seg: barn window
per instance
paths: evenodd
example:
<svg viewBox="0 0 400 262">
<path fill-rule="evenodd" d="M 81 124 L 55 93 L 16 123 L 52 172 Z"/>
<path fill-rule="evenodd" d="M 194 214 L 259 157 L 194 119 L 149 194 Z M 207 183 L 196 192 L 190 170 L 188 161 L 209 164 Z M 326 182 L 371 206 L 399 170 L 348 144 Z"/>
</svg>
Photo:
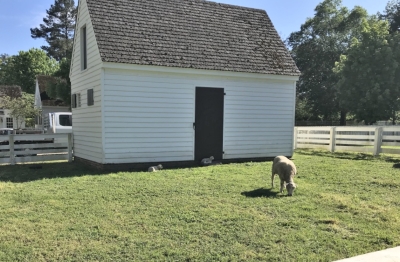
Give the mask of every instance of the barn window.
<svg viewBox="0 0 400 262">
<path fill-rule="evenodd" d="M 87 33 L 86 26 L 83 26 L 81 29 L 80 37 L 81 41 L 81 70 L 83 70 L 87 69 Z"/>
<path fill-rule="evenodd" d="M 6 118 L 6 127 L 9 128 L 13 128 L 13 118 Z"/>
<path fill-rule="evenodd" d="M 77 107 L 76 104 L 77 104 L 76 101 L 76 94 L 72 94 L 71 99 L 71 108 L 76 108 Z"/>
<path fill-rule="evenodd" d="M 93 89 L 88 89 L 87 92 L 87 105 L 90 106 L 94 105 L 94 96 Z"/>
</svg>

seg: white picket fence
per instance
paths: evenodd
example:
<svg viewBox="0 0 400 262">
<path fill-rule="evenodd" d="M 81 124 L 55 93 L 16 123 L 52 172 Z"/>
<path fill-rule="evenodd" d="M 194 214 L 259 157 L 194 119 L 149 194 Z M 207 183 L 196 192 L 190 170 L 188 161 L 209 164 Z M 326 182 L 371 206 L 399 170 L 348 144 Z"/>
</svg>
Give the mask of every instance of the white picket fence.
<svg viewBox="0 0 400 262">
<path fill-rule="evenodd" d="M 31 135 L 10 135 L 1 137 L 2 141 L 5 137 L 6 141 L 10 142 L 6 145 L 0 145 L 0 164 L 9 163 L 10 165 L 14 165 L 18 163 L 39 162 L 57 160 L 65 160 L 72 161 L 72 148 L 73 144 L 72 139 L 72 134 L 35 134 Z"/>
<path fill-rule="evenodd" d="M 328 150 L 332 152 L 337 151 L 348 151 L 372 153 L 374 155 L 378 155 L 381 153 L 396 154 L 400 154 L 400 126 L 344 126 L 342 127 L 295 127 L 294 132 L 294 149 L 301 148 L 316 148 Z"/>
</svg>

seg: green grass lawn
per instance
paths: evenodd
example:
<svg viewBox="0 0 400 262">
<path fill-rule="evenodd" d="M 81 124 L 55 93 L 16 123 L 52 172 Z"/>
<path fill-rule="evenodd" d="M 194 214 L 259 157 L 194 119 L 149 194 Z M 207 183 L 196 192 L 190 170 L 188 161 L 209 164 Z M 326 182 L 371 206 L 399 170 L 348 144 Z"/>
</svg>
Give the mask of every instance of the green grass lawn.
<svg viewBox="0 0 400 262">
<path fill-rule="evenodd" d="M 29 169 L 30 165 L 0 166 L 0 261 L 331 261 L 400 245 L 400 159 L 383 156 L 375 158 L 365 154 L 331 153 L 322 151 L 298 150 L 292 158 L 299 169 L 295 181 L 299 186 L 292 198 L 278 193 L 279 189 L 278 182 L 274 189 L 270 190 L 270 176 L 271 162 L 221 165 L 201 168 L 166 170 L 157 173 L 137 172 L 105 173 L 89 169 L 76 163 L 58 163 L 42 164 L 42 169 Z"/>
</svg>

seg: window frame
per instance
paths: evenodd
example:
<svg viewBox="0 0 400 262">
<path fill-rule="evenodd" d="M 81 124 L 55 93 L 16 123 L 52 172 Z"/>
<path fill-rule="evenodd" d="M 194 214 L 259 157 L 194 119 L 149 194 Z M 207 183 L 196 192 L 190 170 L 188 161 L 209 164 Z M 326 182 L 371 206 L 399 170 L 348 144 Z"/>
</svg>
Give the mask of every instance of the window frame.
<svg viewBox="0 0 400 262">
<path fill-rule="evenodd" d="M 60 126 L 67 127 L 72 126 L 72 117 L 71 115 L 67 115 L 59 114 L 58 117 L 58 122 Z"/>
<path fill-rule="evenodd" d="M 6 128 L 14 128 L 14 122 L 13 118 L 9 117 L 6 117 Z"/>
<path fill-rule="evenodd" d="M 87 29 L 86 25 L 85 25 L 81 27 L 80 33 L 80 37 L 81 55 L 81 71 L 83 71 L 87 69 Z"/>
</svg>

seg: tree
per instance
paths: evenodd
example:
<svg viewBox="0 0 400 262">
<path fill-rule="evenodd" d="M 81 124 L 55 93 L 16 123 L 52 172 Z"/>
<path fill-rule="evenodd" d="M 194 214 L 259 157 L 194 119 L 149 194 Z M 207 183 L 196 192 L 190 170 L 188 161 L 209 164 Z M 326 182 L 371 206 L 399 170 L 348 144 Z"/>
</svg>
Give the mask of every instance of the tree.
<svg viewBox="0 0 400 262">
<path fill-rule="evenodd" d="M 5 74 L 4 70 L 7 63 L 7 58 L 8 60 L 9 56 L 8 54 L 0 54 L 0 85 L 3 85 L 4 83 Z"/>
<path fill-rule="evenodd" d="M 73 41 L 76 15 L 77 11 L 74 0 L 55 0 L 54 5 L 51 5 L 50 9 L 46 10 L 47 15 L 43 20 L 44 24 L 40 24 L 40 28 L 31 28 L 31 37 L 35 39 L 38 38 L 44 38 L 49 45 L 40 47 L 50 56 L 59 61 L 63 58 L 71 59 Z"/>
<path fill-rule="evenodd" d="M 56 60 L 48 57 L 45 52 L 39 49 L 33 48 L 28 51 L 20 51 L 18 55 L 12 56 L 7 58 L 5 63 L 0 67 L 1 84 L 8 85 L 17 85 L 21 86 L 22 90 L 25 92 L 33 94 L 35 91 L 35 83 L 36 75 L 51 75 L 60 68 Z"/>
<path fill-rule="evenodd" d="M 292 33 L 286 41 L 291 50 L 294 59 L 302 74 L 297 84 L 297 94 L 304 98 L 314 119 L 329 120 L 334 120 L 340 118 L 342 125 L 345 125 L 346 117 L 346 108 L 340 108 L 340 104 L 338 100 L 336 87 L 337 77 L 332 70 L 342 54 L 346 53 L 353 37 L 358 37 L 362 19 L 368 16 L 366 10 L 360 7 L 356 7 L 350 11 L 346 8 L 341 6 L 341 0 L 325 0 L 315 8 L 315 13 L 314 17 L 307 20 L 301 27 L 300 31 Z"/>
<path fill-rule="evenodd" d="M 300 96 L 297 96 L 296 99 L 296 106 L 295 117 L 296 121 L 307 121 L 313 118 L 312 114 L 310 112 L 308 103 L 307 99 Z"/>
<path fill-rule="evenodd" d="M 50 83 L 47 89 L 47 92 L 50 97 L 55 98 L 59 98 L 69 105 L 71 104 L 71 84 L 69 76 L 71 60 L 65 58 L 61 60 L 59 70 L 56 71 L 53 75 L 53 76 L 57 77 L 57 81 L 53 83 Z"/>
<path fill-rule="evenodd" d="M 34 108 L 34 95 L 23 92 L 21 97 L 14 98 L 7 96 L 2 98 L 1 102 L 1 106 L 10 110 L 10 114 L 16 121 L 17 125 L 17 129 L 21 128 L 23 122 L 25 121 L 26 126 L 34 126 L 35 122 L 35 118 L 39 113 L 38 109 Z"/>
<path fill-rule="evenodd" d="M 378 15 L 381 19 L 386 20 L 389 22 L 390 30 L 391 33 L 400 32 L 400 0 L 393 0 L 389 2 L 388 3 L 383 14 L 378 13 Z"/>
<path fill-rule="evenodd" d="M 387 21 L 380 21 L 375 18 L 371 18 L 364 21 L 362 25 L 362 34 L 360 39 L 353 39 L 352 44 L 347 55 L 342 55 L 334 70 L 339 79 L 337 86 L 340 99 L 341 105 L 353 112 L 358 120 L 364 120 L 366 124 L 371 124 L 379 120 L 386 120 L 392 118 L 393 122 L 396 120 L 396 113 L 400 108 L 400 47 L 399 49 L 400 38 L 399 34 L 390 35 Z"/>
</svg>

